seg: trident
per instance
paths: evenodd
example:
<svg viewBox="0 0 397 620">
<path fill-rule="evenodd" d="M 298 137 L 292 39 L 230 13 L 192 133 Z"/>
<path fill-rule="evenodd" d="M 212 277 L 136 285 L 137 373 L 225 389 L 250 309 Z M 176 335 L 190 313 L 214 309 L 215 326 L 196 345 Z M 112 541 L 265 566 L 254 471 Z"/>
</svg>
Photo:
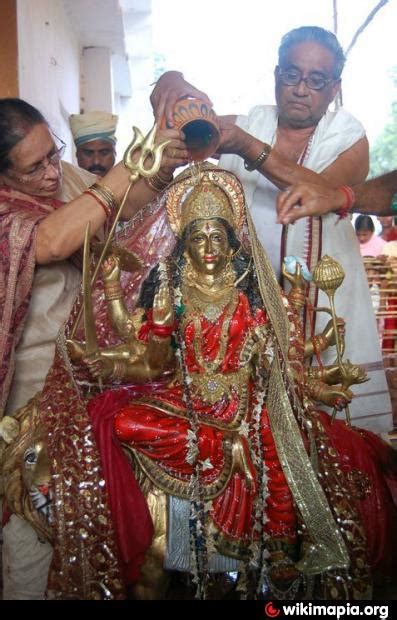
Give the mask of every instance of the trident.
<svg viewBox="0 0 397 620">
<path fill-rule="evenodd" d="M 145 138 L 137 127 L 133 127 L 133 139 L 125 151 L 123 159 L 124 166 L 130 171 L 129 182 L 113 222 L 90 281 L 89 256 L 90 230 L 90 222 L 87 226 L 84 245 L 83 278 L 83 304 L 78 313 L 70 334 L 70 339 L 74 336 L 84 311 L 84 324 L 86 340 L 86 351 L 92 354 L 98 351 L 98 345 L 92 313 L 91 290 L 96 281 L 101 263 L 105 257 L 131 188 L 141 176 L 147 178 L 154 176 L 159 170 L 164 149 L 170 143 L 169 139 L 155 145 L 156 123 Z M 154 161 L 148 163 L 149 158 Z M 139 157 L 135 156 L 139 151 Z"/>
</svg>

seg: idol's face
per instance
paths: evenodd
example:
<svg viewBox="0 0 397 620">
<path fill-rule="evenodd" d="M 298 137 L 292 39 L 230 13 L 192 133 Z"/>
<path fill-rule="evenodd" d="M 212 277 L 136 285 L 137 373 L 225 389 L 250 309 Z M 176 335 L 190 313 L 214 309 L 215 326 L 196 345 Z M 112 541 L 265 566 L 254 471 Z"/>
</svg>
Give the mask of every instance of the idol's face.
<svg viewBox="0 0 397 620">
<path fill-rule="evenodd" d="M 192 264 L 196 271 L 204 275 L 216 275 L 222 272 L 229 261 L 232 252 L 230 246 L 226 229 L 219 221 L 212 219 L 207 220 L 196 220 L 193 224 L 192 228 L 186 240 L 186 250 L 190 258 Z"/>
</svg>

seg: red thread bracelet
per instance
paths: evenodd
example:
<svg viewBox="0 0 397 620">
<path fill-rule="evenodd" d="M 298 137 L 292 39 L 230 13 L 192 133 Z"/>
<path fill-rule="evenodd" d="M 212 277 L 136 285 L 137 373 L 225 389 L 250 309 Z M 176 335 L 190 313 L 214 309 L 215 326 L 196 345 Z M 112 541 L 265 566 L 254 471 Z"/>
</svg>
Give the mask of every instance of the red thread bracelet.
<svg viewBox="0 0 397 620">
<path fill-rule="evenodd" d="M 334 212 L 339 216 L 336 223 L 343 219 L 344 219 L 348 216 L 349 212 L 355 201 L 355 196 L 354 192 L 351 187 L 346 185 L 343 185 L 338 188 L 338 190 L 342 191 L 345 196 L 345 202 L 343 206 Z"/>
<path fill-rule="evenodd" d="M 147 320 L 140 328 L 138 335 L 138 339 L 142 341 L 147 343 L 151 334 L 160 337 L 166 338 L 171 336 L 175 330 L 176 327 L 175 320 L 172 325 L 166 325 L 164 326 L 155 324 L 152 319 L 153 311 L 149 310 L 147 314 Z"/>
</svg>

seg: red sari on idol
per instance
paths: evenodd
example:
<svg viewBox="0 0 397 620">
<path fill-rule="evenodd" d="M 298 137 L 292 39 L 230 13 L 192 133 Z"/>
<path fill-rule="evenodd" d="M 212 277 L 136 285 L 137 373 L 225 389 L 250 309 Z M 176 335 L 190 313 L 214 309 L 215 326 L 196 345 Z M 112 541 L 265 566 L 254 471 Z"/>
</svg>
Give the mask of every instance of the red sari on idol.
<svg viewBox="0 0 397 620">
<path fill-rule="evenodd" d="M 240 459 L 233 459 L 233 431 L 250 420 L 259 401 L 253 379 L 243 372 L 246 394 L 236 374 L 246 367 L 242 361 L 254 330 L 266 330 L 267 318 L 263 310 L 252 311 L 245 295 L 241 291 L 231 317 L 226 344 L 220 360 L 219 355 L 228 308 L 213 323 L 201 315 L 198 322 L 188 318 L 184 321 L 182 331 L 188 375 L 193 382 L 191 406 L 198 416 L 198 457 L 201 464 L 199 480 L 205 497 L 213 499 L 210 517 L 222 540 L 239 548 L 247 546 L 260 534 L 254 527 L 254 505 L 259 493 L 264 513 L 264 533 L 276 541 L 296 542 L 297 517 L 292 496 L 280 464 L 269 423 L 265 403 L 260 404 L 260 429 L 266 477 L 266 490 L 262 487 L 253 460 L 251 435 L 240 433 L 238 437 Z M 122 453 L 120 444 L 129 444 L 144 471 L 155 484 L 167 492 L 183 498 L 189 498 L 189 484 L 194 470 L 189 454 L 189 436 L 190 426 L 182 376 L 170 381 L 131 386 L 107 392 L 92 400 L 88 406 L 100 450 L 120 554 L 127 581 L 136 581 L 144 547 L 139 532 L 145 527 L 147 537 L 149 517 L 127 458 Z M 355 518 L 361 518 L 366 531 L 368 561 L 374 573 L 384 576 L 393 575 L 396 563 L 397 538 L 393 533 L 392 524 L 397 515 L 396 500 L 397 463 L 390 447 L 370 432 L 349 427 L 340 420 L 332 423 L 327 413 L 313 410 L 313 423 L 319 455 L 321 475 L 327 477 L 327 470 L 340 471 L 345 478 L 343 485 L 340 477 L 332 491 L 325 488 L 332 509 L 338 514 L 338 496 L 342 487 L 349 495 Z M 228 397 L 209 402 L 208 391 L 202 389 L 207 398 L 194 388 L 201 381 L 211 382 L 205 366 L 218 359 L 220 375 L 230 387 Z M 201 337 L 199 350 L 196 337 L 198 326 Z"/>
<path fill-rule="evenodd" d="M 213 323 L 204 316 L 199 317 L 201 335 L 198 343 L 195 321 L 187 318 L 183 330 L 187 371 L 194 384 L 207 383 L 207 390 L 216 389 L 215 383 L 220 379 L 230 386 L 229 394 L 213 402 L 204 396 L 205 389 L 192 390 L 192 408 L 199 417 L 198 439 L 199 461 L 206 464 L 200 471 L 200 482 L 205 496 L 214 498 L 211 519 L 225 537 L 248 543 L 253 537 L 253 505 L 259 485 L 249 446 L 251 437 L 238 434 L 239 448 L 243 455 L 239 464 L 233 463 L 233 433 L 244 423 L 249 423 L 257 398 L 252 379 L 247 371 L 248 362 L 242 361 L 255 329 L 266 325 L 266 318 L 262 309 L 253 313 L 245 295 L 240 291 L 230 322 L 224 354 L 218 365 L 218 373 L 206 373 L 205 364 L 215 360 L 222 346 L 222 331 L 227 320 L 228 308 L 224 309 L 219 318 Z M 134 448 L 138 459 L 154 483 L 181 497 L 189 498 L 189 485 L 194 468 L 189 461 L 188 435 L 191 427 L 188 417 L 183 385 L 177 381 L 158 390 L 153 398 L 141 398 L 122 408 L 115 418 L 115 431 L 118 439 Z M 278 459 L 269 425 L 266 407 L 261 405 L 261 432 L 264 449 L 264 459 L 267 470 L 269 499 L 266 509 L 267 520 L 266 531 L 271 537 L 295 538 L 295 514 L 292 498 Z"/>
<path fill-rule="evenodd" d="M 215 322 L 200 316 L 201 344 L 198 356 L 194 321 L 187 319 L 183 329 L 187 368 L 191 377 L 211 383 L 217 376 L 207 376 L 197 357 L 210 363 L 218 357 L 220 377 L 230 384 L 229 396 L 209 402 L 196 392 L 192 397 L 192 406 L 199 419 L 198 442 L 199 460 L 206 465 L 200 469 L 200 483 L 205 497 L 214 499 L 210 516 L 217 529 L 231 543 L 249 545 L 253 538 L 254 527 L 254 504 L 260 485 L 249 448 L 250 438 L 239 436 L 240 463 L 233 456 L 233 432 L 243 423 L 249 422 L 257 397 L 253 383 L 246 369 L 248 362 L 242 362 L 243 352 L 251 347 L 253 331 L 258 328 L 266 329 L 267 318 L 261 309 L 253 313 L 245 295 L 240 292 L 232 310 L 224 353 L 219 360 L 223 331 L 229 310 L 227 306 Z M 153 482 L 170 493 L 183 498 L 190 498 L 189 486 L 193 472 L 193 466 L 189 457 L 189 433 L 191 426 L 188 417 L 183 385 L 180 377 L 167 383 L 154 383 L 111 391 L 99 396 L 90 402 L 88 406 L 102 455 L 104 471 L 122 560 L 127 578 L 136 580 L 136 544 L 141 542 L 131 523 L 133 501 L 128 505 L 128 495 L 135 494 L 136 485 L 129 462 L 119 454 L 117 444 L 126 443 L 133 448 L 136 458 Z M 272 537 L 294 542 L 296 533 L 296 518 L 292 497 L 278 459 L 270 428 L 265 405 L 261 405 L 260 423 L 265 465 L 267 470 L 266 532 Z M 132 519 L 141 525 L 147 521 L 147 512 L 142 512 L 135 506 Z M 117 443 L 110 446 L 109 437 L 113 419 Z M 132 486 L 124 485 L 121 493 L 120 477 L 128 476 Z M 115 472 L 114 456 L 117 452 L 121 471 Z"/>
</svg>

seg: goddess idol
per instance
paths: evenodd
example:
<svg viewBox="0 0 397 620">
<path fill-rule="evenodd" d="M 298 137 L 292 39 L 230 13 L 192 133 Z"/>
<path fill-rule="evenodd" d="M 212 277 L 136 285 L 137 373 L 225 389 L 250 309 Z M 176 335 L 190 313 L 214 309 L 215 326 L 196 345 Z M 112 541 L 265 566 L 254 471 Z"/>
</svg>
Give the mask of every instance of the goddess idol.
<svg viewBox="0 0 397 620">
<path fill-rule="evenodd" d="M 359 367 L 341 359 L 331 366 L 306 369 L 304 360 L 343 339 L 343 321 L 330 321 L 323 332 L 304 342 L 301 315 L 305 302 L 306 283 L 299 261 L 285 275 L 292 285 L 288 297 L 282 293 L 250 220 L 240 182 L 233 174 L 204 163 L 195 174 L 185 170 L 170 186 L 160 206 L 146 219 L 157 226 L 165 214 L 174 237 L 171 242 L 169 232 L 162 237 L 162 251 L 148 258 L 148 247 L 143 242 L 141 259 L 152 266 L 136 297 L 137 276 L 124 270 L 122 251 L 109 255 L 102 264 L 102 281 L 93 293 L 95 322 L 99 346 L 90 351 L 82 334 L 73 335 L 68 326 L 59 342 L 59 352 L 43 392 L 36 404 L 36 431 L 43 437 L 49 464 L 47 487 L 51 489 L 51 518 L 46 522 L 55 551 L 49 575 L 48 594 L 54 598 L 124 598 L 130 583 L 133 598 L 165 598 L 169 572 L 177 571 L 188 574 L 199 598 L 224 597 L 217 575 L 236 574 L 233 597 L 239 598 L 312 598 L 329 599 L 370 598 L 373 573 L 384 569 L 390 557 L 385 546 L 374 554 L 372 528 L 379 525 L 374 508 L 389 493 L 386 481 L 378 472 L 373 446 L 386 456 L 389 449 L 368 432 L 356 430 L 318 410 L 319 402 L 341 409 L 353 398 L 349 386 L 367 379 Z M 391 501 L 384 510 L 382 527 L 389 526 L 396 513 Z M 21 511 L 14 485 L 8 495 L 11 506 Z M 15 450 L 8 458 L 8 472 L 15 471 Z"/>
</svg>

